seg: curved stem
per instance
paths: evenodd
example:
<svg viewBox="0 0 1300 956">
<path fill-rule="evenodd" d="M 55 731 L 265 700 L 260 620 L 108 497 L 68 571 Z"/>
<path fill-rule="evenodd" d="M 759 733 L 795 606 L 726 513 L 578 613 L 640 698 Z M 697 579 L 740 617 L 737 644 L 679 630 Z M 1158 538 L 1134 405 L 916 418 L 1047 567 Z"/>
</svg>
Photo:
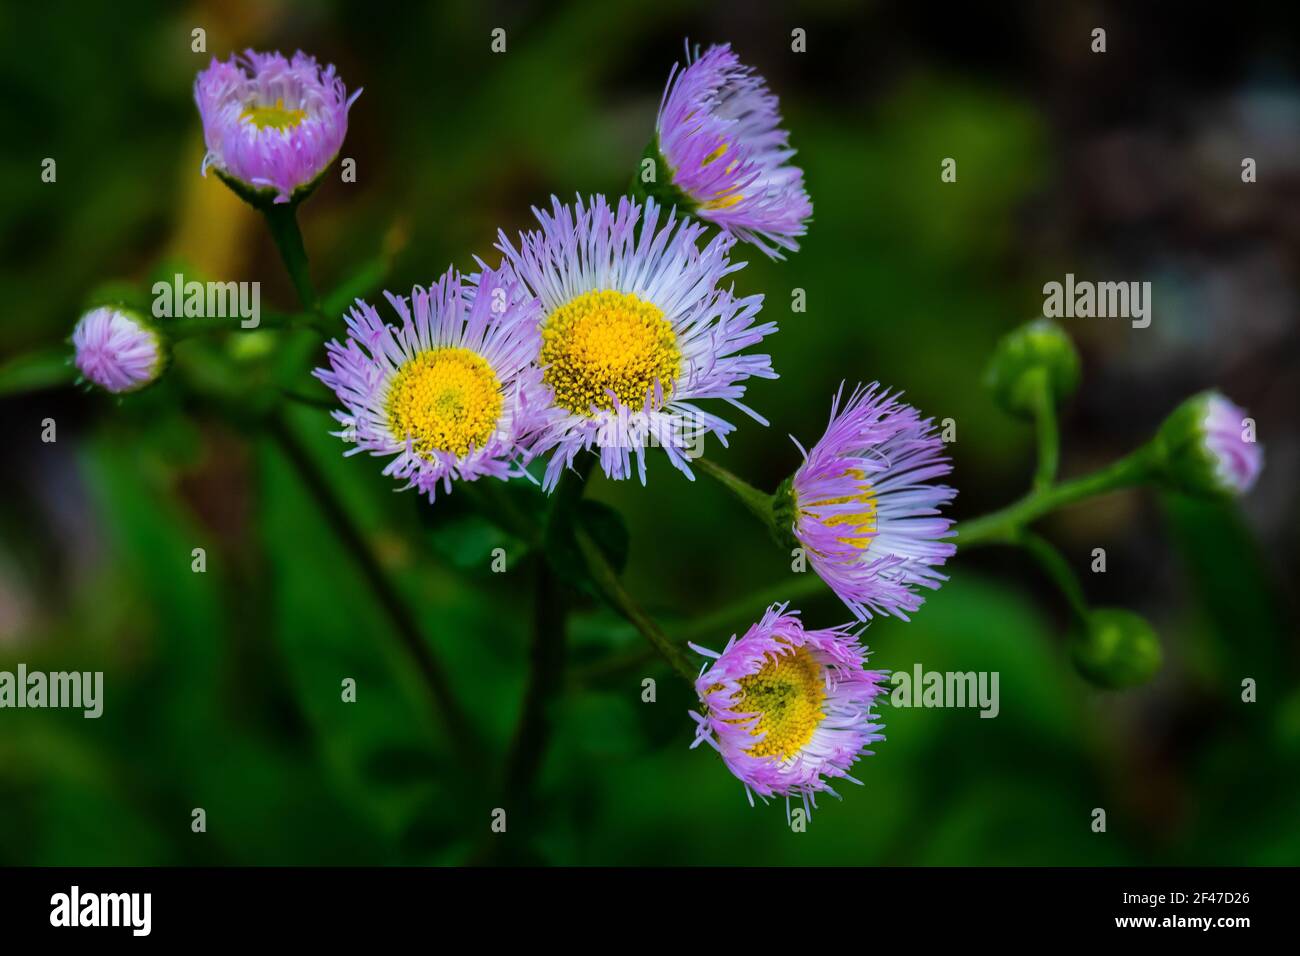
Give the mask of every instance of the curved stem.
<svg viewBox="0 0 1300 956">
<path fill-rule="evenodd" d="M 1030 494 L 1020 501 L 982 517 L 957 524 L 956 541 L 961 549 L 988 544 L 1022 545 L 1052 577 L 1077 615 L 1088 613 L 1082 589 L 1064 557 L 1046 540 L 1024 529 L 1027 524 L 1056 509 L 1092 497 L 1141 483 L 1150 474 L 1152 453 L 1146 446 L 1094 473 Z M 681 646 L 685 641 L 704 637 L 778 600 L 796 601 L 826 591 L 826 585 L 816 573 L 806 572 L 796 581 L 767 588 L 682 627 L 676 642 L 670 639 L 625 595 L 606 563 L 607 581 L 597 581 L 612 595 L 611 601 L 675 668 L 693 682 L 694 672 L 678 664 L 686 656 Z M 770 516 L 759 507 L 759 499 L 768 499 L 762 492 L 716 465 L 702 459 L 695 463 L 725 486 L 767 523 Z M 574 676 L 580 683 L 645 661 L 645 654 L 630 654 L 616 660 L 594 664 Z M 604 563 L 597 549 L 591 548 L 597 558 Z"/>
<path fill-rule="evenodd" d="M 1056 585 L 1079 620 L 1084 622 L 1088 615 L 1088 607 L 1082 587 L 1069 563 L 1059 550 L 1043 537 L 1028 531 L 1021 531 L 1014 539 L 1012 543 L 1017 544 L 1033 557 Z"/>
<path fill-rule="evenodd" d="M 1049 488 L 1055 480 L 1059 459 L 1059 434 L 1054 399 L 1051 387 L 1045 376 L 1040 375 L 1034 409 L 1034 414 L 1036 426 L 1038 459 L 1032 487 L 1034 492 L 1039 493 Z"/>
<path fill-rule="evenodd" d="M 960 523 L 957 527 L 956 543 L 960 549 L 987 543 L 1010 543 L 1018 529 L 1053 511 L 1081 500 L 1139 484 L 1150 475 L 1152 454 L 1148 445 L 1093 473 L 1031 494 L 1018 502 L 982 517 Z"/>
<path fill-rule="evenodd" d="M 321 470 L 310 458 L 308 452 L 281 417 L 273 416 L 267 421 L 270 434 L 314 500 L 323 517 L 345 550 L 352 556 L 377 602 L 389 620 L 402 646 L 412 659 L 427 688 L 437 716 L 447 729 L 453 748 L 468 767 L 477 768 L 482 764 L 482 751 L 465 712 L 457 700 L 449 678 L 423 637 L 416 618 L 387 577 L 359 528 L 322 476 Z"/>
<path fill-rule="evenodd" d="M 817 574 L 807 571 L 792 583 L 782 583 L 759 590 L 738 601 L 732 602 L 708 614 L 685 621 L 675 628 L 671 641 L 686 653 L 685 646 L 689 640 L 722 645 L 739 627 L 755 620 L 760 612 L 774 603 L 789 601 L 794 603 L 803 598 L 830 591 Z M 657 648 L 651 646 L 637 648 L 621 655 L 594 662 L 574 671 L 571 678 L 577 685 L 585 685 L 644 664 L 656 656 Z"/>
<path fill-rule="evenodd" d="M 1094 473 L 1052 486 L 1050 477 L 1056 470 L 1057 450 L 1055 413 L 1039 413 L 1040 445 L 1045 446 L 1035 489 L 1019 501 L 989 514 L 962 522 L 956 528 L 959 549 L 989 543 L 1010 543 L 1020 528 L 1055 510 L 1083 500 L 1142 483 L 1151 475 L 1155 453 L 1150 445 L 1144 446 Z M 708 459 L 698 459 L 695 465 L 718 481 L 770 529 L 775 527 L 772 497 Z M 1048 482 L 1046 487 L 1037 487 L 1042 480 Z"/>
<path fill-rule="evenodd" d="M 768 527 L 772 527 L 772 495 L 762 491 L 708 459 L 701 458 L 694 461 L 695 466 L 715 479 Z"/>
<path fill-rule="evenodd" d="M 587 563 L 592 579 L 612 606 L 620 613 L 639 631 L 664 658 L 677 673 L 693 687 L 697 671 L 692 666 L 686 652 L 666 635 L 625 590 L 613 568 L 586 532 L 579 528 L 575 528 L 575 535 L 580 549 Z"/>
<path fill-rule="evenodd" d="M 595 455 L 583 457 L 561 481 L 546 517 L 544 527 L 539 527 L 527 516 L 520 515 L 521 531 L 530 541 L 544 541 L 561 523 L 567 524 L 586 563 L 592 581 L 608 603 L 636 628 L 649 642 L 655 652 L 663 656 L 673 669 L 693 686 L 696 674 L 685 651 L 668 637 L 628 593 L 619 580 L 618 574 L 600 549 L 576 519 L 575 511 L 595 464 Z M 558 678 L 554 678 L 551 683 L 558 684 Z"/>
</svg>

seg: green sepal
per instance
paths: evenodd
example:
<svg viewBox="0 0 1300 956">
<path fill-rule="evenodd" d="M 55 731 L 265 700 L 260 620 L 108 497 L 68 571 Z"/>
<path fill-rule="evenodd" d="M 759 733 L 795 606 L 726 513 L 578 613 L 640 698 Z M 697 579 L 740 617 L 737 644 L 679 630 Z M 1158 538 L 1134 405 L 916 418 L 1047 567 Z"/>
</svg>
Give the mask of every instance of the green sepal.
<svg viewBox="0 0 1300 956">
<path fill-rule="evenodd" d="M 1212 391 L 1205 391 L 1192 396 L 1182 402 L 1162 423 L 1152 443 L 1157 475 L 1163 484 L 1175 490 L 1197 496 L 1221 499 L 1234 496 L 1234 489 L 1224 485 L 1219 476 L 1218 463 L 1206 443 L 1205 421 L 1208 414 L 1208 402 L 1217 394 Z"/>
<path fill-rule="evenodd" d="M 273 187 L 257 187 L 233 176 L 215 166 L 211 167 L 213 172 L 241 199 L 254 208 L 263 211 L 274 205 L 295 207 L 308 198 L 317 188 L 333 165 L 337 156 L 330 160 L 312 181 L 296 188 L 285 203 L 275 203 L 276 198 L 280 195 L 280 191 Z"/>
<path fill-rule="evenodd" d="M 648 198 L 654 198 L 657 203 L 667 208 L 675 207 L 683 213 L 692 214 L 699 208 L 698 204 L 673 183 L 673 171 L 659 148 L 657 137 L 653 137 L 647 145 L 638 163 L 627 192 L 634 199 L 642 203 Z M 644 178 L 647 169 L 646 162 L 649 161 L 655 178 L 653 182 L 646 182 Z"/>
</svg>

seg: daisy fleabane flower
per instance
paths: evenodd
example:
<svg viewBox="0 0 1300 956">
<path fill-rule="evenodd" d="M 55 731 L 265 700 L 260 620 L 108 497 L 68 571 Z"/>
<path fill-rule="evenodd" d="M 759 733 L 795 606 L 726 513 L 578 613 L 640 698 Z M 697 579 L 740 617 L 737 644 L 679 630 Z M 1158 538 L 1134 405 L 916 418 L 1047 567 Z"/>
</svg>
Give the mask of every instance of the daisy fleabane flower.
<svg viewBox="0 0 1300 956">
<path fill-rule="evenodd" d="M 383 472 L 434 498 L 439 485 L 449 493 L 453 481 L 489 476 L 504 479 L 523 475 L 527 436 L 546 422 L 548 412 L 539 390 L 540 373 L 532 363 L 537 351 L 538 305 L 507 270 L 485 270 L 471 281 L 450 270 L 428 288 L 415 287 L 409 298 L 385 293 L 401 325 L 387 324 L 374 308 L 359 298 L 347 318 L 347 337 L 326 344 L 329 368 L 316 369 L 314 375 L 335 392 L 345 408 L 333 415 L 343 428 L 337 435 L 356 444 L 347 454 L 365 453 L 390 459 Z"/>
<path fill-rule="evenodd" d="M 1243 494 L 1252 488 L 1263 466 L 1263 448 L 1252 439 L 1248 441 L 1243 437 L 1250 420 L 1245 410 L 1221 394 L 1212 392 L 1205 400 L 1204 431 L 1204 447 L 1214 461 L 1215 476 L 1221 488 L 1232 494 Z"/>
<path fill-rule="evenodd" d="M 760 75 L 740 62 L 728 44 L 711 46 L 702 56 L 691 57 L 688 44 L 686 68 L 673 67 L 661 103 L 656 125 L 657 146 L 675 188 L 685 196 L 693 214 L 751 243 L 773 258 L 782 258 L 781 250 L 798 250 L 796 237 L 804 235 L 813 208 L 804 187 L 802 170 L 788 162 L 796 153 L 788 145 L 789 135 L 782 127 L 777 98 Z"/>
<path fill-rule="evenodd" d="M 349 108 L 362 91 L 349 94 L 332 64 L 322 68 L 313 57 L 299 51 L 289 60 L 279 53 L 261 53 L 250 50 L 225 62 L 214 59 L 195 79 L 194 94 L 201 117 L 207 150 L 200 170 L 214 169 L 238 192 L 273 197 L 274 203 L 285 203 L 309 190 L 338 154 L 346 135 Z"/>
<path fill-rule="evenodd" d="M 542 228 L 521 234 L 517 247 L 501 232 L 498 247 L 521 280 L 542 304 L 541 337 L 537 361 L 557 415 L 533 449 L 538 455 L 551 452 L 542 485 L 549 491 L 580 451 L 597 449 L 604 474 L 622 480 L 633 474 L 632 455 L 642 484 L 646 480 L 645 449 L 652 444 L 662 448 L 673 465 L 692 477 L 687 455 L 710 433 L 724 444 L 735 425 L 697 406 L 699 399 L 722 399 L 764 425 L 766 421 L 742 403 L 746 378 L 776 378 L 767 354 L 741 354 L 777 329 L 775 323 L 756 323 L 763 296 L 737 297 L 720 282 L 745 264 L 728 259 L 735 240 L 721 233 L 699 248 L 705 225 L 673 212 L 664 217 L 662 207 L 650 198 L 643 206 L 623 197 L 615 209 L 600 195 L 569 207 L 554 199 L 551 213 L 533 209 Z"/>
<path fill-rule="evenodd" d="M 778 504 L 789 512 L 792 531 L 816 572 L 862 621 L 880 613 L 906 619 L 924 603 L 918 588 L 935 589 L 947 578 L 937 570 L 955 551 L 951 519 L 939 517 L 939 509 L 954 500 L 956 489 L 932 482 L 953 470 L 932 421 L 875 384 L 857 388 L 841 410 L 842 389 L 834 396 L 828 428 L 788 483 L 789 499 Z"/>
<path fill-rule="evenodd" d="M 158 332 L 139 313 L 121 306 L 103 306 L 91 310 L 82 316 L 75 327 L 72 337 L 76 367 L 86 379 L 110 392 L 123 393 L 138 390 L 150 384 L 158 378 L 166 364 L 166 348 Z"/>
<path fill-rule="evenodd" d="M 1165 477 L 1177 488 L 1188 493 L 1228 497 L 1243 495 L 1253 487 L 1263 469 L 1264 455 L 1262 445 L 1257 442 L 1255 422 L 1244 409 L 1219 392 L 1213 390 L 1200 393 L 1185 400 L 1166 420 L 1158 431 L 1154 444 L 1158 462 Z"/>
<path fill-rule="evenodd" d="M 815 807 L 816 794 L 825 791 L 838 798 L 830 783 L 839 777 L 860 784 L 848 771 L 871 743 L 885 739 L 873 706 L 887 679 L 886 672 L 865 670 L 867 651 L 847 625 L 823 630 L 805 630 L 797 611 L 787 611 L 788 604 L 775 604 L 740 638 L 733 636 L 720 654 L 691 644 L 691 648 L 711 659 L 695 682 L 702 709 L 690 714 L 698 726 L 692 748 L 706 742 L 718 752 L 729 770 L 743 783 L 752 805 L 754 794 L 765 800 L 773 796 L 796 797 Z"/>
</svg>

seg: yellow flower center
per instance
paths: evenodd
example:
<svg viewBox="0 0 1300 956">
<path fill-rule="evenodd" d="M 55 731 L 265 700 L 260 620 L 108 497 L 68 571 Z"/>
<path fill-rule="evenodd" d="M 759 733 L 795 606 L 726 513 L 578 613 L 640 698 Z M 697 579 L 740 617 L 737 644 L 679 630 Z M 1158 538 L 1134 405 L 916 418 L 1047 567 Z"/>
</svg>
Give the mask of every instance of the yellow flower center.
<svg viewBox="0 0 1300 956">
<path fill-rule="evenodd" d="M 503 402 L 499 380 L 488 362 L 475 352 L 459 347 L 443 347 L 422 352 L 402 365 L 390 384 L 386 402 L 389 429 L 397 440 L 404 443 L 410 438 L 416 452 L 427 459 L 433 451 L 444 451 L 461 458 L 473 447 L 480 450 L 492 436 L 500 418 Z"/>
<path fill-rule="evenodd" d="M 305 119 L 306 111 L 299 109 L 286 109 L 282 99 L 277 99 L 274 105 L 264 105 L 250 104 L 241 112 L 241 118 L 249 121 L 259 129 L 273 128 L 284 131 L 295 127 Z"/>
<path fill-rule="evenodd" d="M 701 202 L 701 208 L 713 210 L 728 208 L 740 202 L 745 197 L 738 190 L 723 190 L 712 198 Z M 701 163 L 701 168 L 706 167 L 724 155 L 728 148 L 727 144 L 723 143 L 705 157 Z M 731 173 L 738 166 L 737 162 L 732 162 L 727 168 L 726 172 Z"/>
<path fill-rule="evenodd" d="M 859 481 L 860 492 L 858 495 L 827 499 L 810 503 L 805 508 L 818 508 L 854 502 L 862 505 L 862 510 L 857 512 L 844 512 L 820 519 L 824 525 L 833 527 L 843 525 L 852 533 L 848 536 L 836 539 L 841 543 L 852 545 L 864 551 L 870 544 L 877 530 L 877 502 L 876 495 L 870 484 L 865 481 L 865 475 L 860 469 L 851 469 L 845 472 Z M 808 514 L 807 510 L 801 510 L 803 514 Z"/>
<path fill-rule="evenodd" d="M 701 163 L 701 167 L 706 167 L 713 162 L 720 158 L 728 150 L 728 144 L 723 143 L 705 157 Z"/>
<path fill-rule="evenodd" d="M 586 292 L 550 313 L 543 326 L 540 356 L 544 380 L 554 391 L 556 404 L 575 414 L 590 415 L 595 410 L 613 410 L 612 392 L 622 405 L 640 409 L 656 381 L 661 384 L 665 401 L 671 393 L 678 376 L 682 357 L 672 325 L 657 306 L 630 293 L 609 290 Z"/>
<path fill-rule="evenodd" d="M 760 717 L 750 732 L 754 737 L 767 733 L 765 738 L 746 751 L 750 756 L 787 758 L 794 755 L 810 741 L 817 726 L 826 714 L 821 710 L 826 694 L 822 668 L 807 647 L 800 646 L 787 653 L 771 654 L 757 673 L 739 679 L 741 692 L 733 708 L 737 713 L 757 713 Z"/>
</svg>

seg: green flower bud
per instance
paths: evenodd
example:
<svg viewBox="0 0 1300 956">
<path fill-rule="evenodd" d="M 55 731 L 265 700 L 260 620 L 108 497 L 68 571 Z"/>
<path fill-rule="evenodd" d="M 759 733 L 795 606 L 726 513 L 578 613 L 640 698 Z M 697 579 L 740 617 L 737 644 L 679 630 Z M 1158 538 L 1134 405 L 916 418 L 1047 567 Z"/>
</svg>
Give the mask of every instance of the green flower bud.
<svg viewBox="0 0 1300 956">
<path fill-rule="evenodd" d="M 1188 398 L 1167 418 L 1158 431 L 1153 446 L 1159 476 L 1168 486 L 1192 494 L 1219 497 L 1241 495 L 1252 487 L 1262 468 L 1264 451 L 1255 439 L 1255 423 L 1244 410 L 1217 392 L 1207 391 Z"/>
<path fill-rule="evenodd" d="M 1158 637 L 1148 622 L 1138 614 L 1120 608 L 1097 608 L 1087 614 L 1084 631 L 1073 640 L 1071 650 L 1075 666 L 1084 677 L 1101 688 L 1118 689 L 1140 685 L 1150 680 L 1162 665 L 1162 653 Z"/>
<path fill-rule="evenodd" d="M 1033 417 L 1040 387 L 1049 387 L 1054 404 L 1060 404 L 1077 389 L 1080 379 L 1080 360 L 1072 342 L 1059 325 L 1046 319 L 1038 319 L 1025 324 L 1009 333 L 1000 341 L 986 371 L 985 382 L 1002 408 L 1015 415 L 1026 418 Z"/>
</svg>

